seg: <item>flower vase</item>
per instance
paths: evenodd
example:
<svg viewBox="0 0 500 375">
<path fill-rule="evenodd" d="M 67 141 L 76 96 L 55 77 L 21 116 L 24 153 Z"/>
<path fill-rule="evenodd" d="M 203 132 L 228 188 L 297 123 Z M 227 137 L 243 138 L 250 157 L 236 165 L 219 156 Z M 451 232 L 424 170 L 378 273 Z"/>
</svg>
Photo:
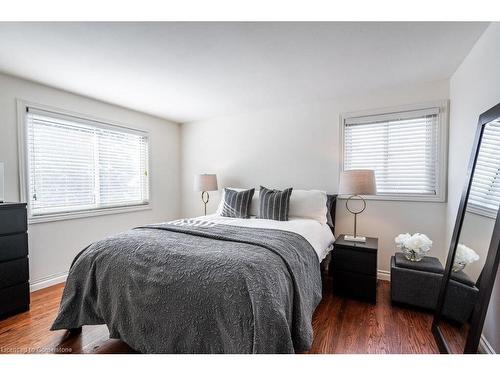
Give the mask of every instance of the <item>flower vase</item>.
<svg viewBox="0 0 500 375">
<path fill-rule="evenodd" d="M 452 272 L 458 272 L 464 269 L 466 265 L 465 263 L 461 262 L 455 262 L 452 267 Z"/>
<path fill-rule="evenodd" d="M 426 250 L 420 249 L 415 250 L 402 246 L 401 249 L 403 253 L 408 260 L 414 262 L 420 262 L 430 249 Z"/>
</svg>

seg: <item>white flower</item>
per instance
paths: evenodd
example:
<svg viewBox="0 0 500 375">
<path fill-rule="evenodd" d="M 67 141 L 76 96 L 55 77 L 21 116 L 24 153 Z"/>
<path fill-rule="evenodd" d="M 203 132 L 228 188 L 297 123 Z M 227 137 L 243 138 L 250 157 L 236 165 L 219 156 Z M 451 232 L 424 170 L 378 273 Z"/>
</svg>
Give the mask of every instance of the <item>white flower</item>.
<svg viewBox="0 0 500 375">
<path fill-rule="evenodd" d="M 470 264 L 476 261 L 480 258 L 478 254 L 472 249 L 463 244 L 458 244 L 457 247 L 454 260 L 454 263 L 462 263 L 466 265 Z"/>
<path fill-rule="evenodd" d="M 395 243 L 399 246 L 403 245 L 405 242 L 411 238 L 411 235 L 408 233 L 404 233 L 406 234 L 400 234 L 396 237 L 395 238 Z"/>
<path fill-rule="evenodd" d="M 404 246 L 412 250 L 427 250 L 431 248 L 432 242 L 426 235 L 418 233 L 416 233 L 413 235 L 403 243 Z"/>
<path fill-rule="evenodd" d="M 406 240 L 405 246 L 413 250 L 429 250 L 432 244 L 432 241 L 424 234 L 415 233 L 407 242 Z"/>
<path fill-rule="evenodd" d="M 431 247 L 433 242 L 424 234 L 416 233 L 412 235 L 406 233 L 398 235 L 395 239 L 395 242 L 399 248 L 405 247 L 410 250 L 417 251 L 421 251 L 425 252 L 429 251 Z"/>
</svg>

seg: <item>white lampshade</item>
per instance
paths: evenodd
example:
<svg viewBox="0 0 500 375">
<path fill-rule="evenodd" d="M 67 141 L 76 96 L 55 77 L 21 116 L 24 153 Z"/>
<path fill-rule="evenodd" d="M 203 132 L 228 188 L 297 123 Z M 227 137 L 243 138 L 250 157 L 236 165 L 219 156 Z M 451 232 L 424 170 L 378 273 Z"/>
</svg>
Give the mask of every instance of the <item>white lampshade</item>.
<svg viewBox="0 0 500 375">
<path fill-rule="evenodd" d="M 373 170 L 348 170 L 342 172 L 340 178 L 339 194 L 346 195 L 373 195 L 377 194 L 375 174 Z"/>
<path fill-rule="evenodd" d="M 194 191 L 214 191 L 218 190 L 217 178 L 215 174 L 198 174 L 200 175 L 195 175 L 194 180 L 194 188 L 193 186 Z"/>
</svg>

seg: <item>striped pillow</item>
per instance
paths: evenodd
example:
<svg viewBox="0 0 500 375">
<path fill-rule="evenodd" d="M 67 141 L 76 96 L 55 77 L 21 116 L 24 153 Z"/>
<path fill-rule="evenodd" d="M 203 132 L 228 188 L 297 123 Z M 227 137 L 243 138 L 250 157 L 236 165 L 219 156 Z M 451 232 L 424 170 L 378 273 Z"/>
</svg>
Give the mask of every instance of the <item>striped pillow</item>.
<svg viewBox="0 0 500 375">
<path fill-rule="evenodd" d="M 260 202 L 259 209 L 259 219 L 267 219 L 281 221 L 288 221 L 289 206 L 290 198 L 293 188 L 289 188 L 282 191 L 270 189 L 260 186 L 259 198 Z"/>
<path fill-rule="evenodd" d="M 242 218 L 249 218 L 250 206 L 255 189 L 246 190 L 240 191 L 232 190 L 225 187 L 224 194 L 224 205 L 222 209 L 221 216 L 227 217 Z"/>
</svg>

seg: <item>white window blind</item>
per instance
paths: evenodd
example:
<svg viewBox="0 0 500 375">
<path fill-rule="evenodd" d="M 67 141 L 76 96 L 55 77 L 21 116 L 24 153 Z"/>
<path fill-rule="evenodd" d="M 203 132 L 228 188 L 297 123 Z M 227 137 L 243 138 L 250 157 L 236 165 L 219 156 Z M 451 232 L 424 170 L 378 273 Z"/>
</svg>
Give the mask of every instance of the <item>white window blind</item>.
<svg viewBox="0 0 500 375">
<path fill-rule="evenodd" d="M 31 216 L 82 211 L 147 204 L 149 199 L 148 172 L 148 137 L 146 133 L 80 118 L 33 108 L 27 108 L 26 123 L 26 131 L 28 195 Z"/>
<path fill-rule="evenodd" d="M 483 214 L 495 218 L 500 205 L 500 121 L 494 121 L 485 125 L 479 151 L 468 201 L 468 206 Z"/>
<path fill-rule="evenodd" d="M 344 170 L 355 169 L 374 169 L 376 178 L 378 195 L 415 196 L 437 196 L 439 188 L 438 184 L 440 140 L 439 135 L 439 107 L 419 110 L 370 116 L 346 118 L 344 124 Z"/>
</svg>

